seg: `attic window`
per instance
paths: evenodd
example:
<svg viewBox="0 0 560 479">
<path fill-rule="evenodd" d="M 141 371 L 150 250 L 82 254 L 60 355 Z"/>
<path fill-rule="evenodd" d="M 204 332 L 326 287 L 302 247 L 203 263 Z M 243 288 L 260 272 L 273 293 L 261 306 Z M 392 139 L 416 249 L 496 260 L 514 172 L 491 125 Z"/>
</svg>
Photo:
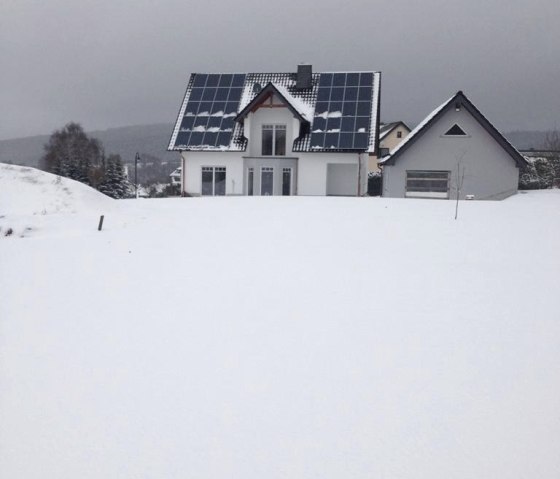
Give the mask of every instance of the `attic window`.
<svg viewBox="0 0 560 479">
<path fill-rule="evenodd" d="M 464 131 L 459 125 L 455 124 L 443 135 L 446 136 L 467 136 L 467 135 Z"/>
</svg>

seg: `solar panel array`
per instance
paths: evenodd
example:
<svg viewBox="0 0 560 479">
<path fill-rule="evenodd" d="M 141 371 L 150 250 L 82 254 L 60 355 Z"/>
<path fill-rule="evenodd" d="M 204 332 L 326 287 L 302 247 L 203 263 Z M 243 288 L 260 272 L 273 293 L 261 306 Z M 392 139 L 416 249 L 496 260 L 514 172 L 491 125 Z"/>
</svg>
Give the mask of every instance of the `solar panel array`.
<svg viewBox="0 0 560 479">
<path fill-rule="evenodd" d="M 227 148 L 230 144 L 234 128 L 234 120 L 237 115 L 239 105 L 245 81 L 246 74 L 194 74 L 192 82 L 191 90 L 177 137 L 174 144 L 194 148 Z"/>
<path fill-rule="evenodd" d="M 374 79 L 374 73 L 369 72 L 365 73 L 322 73 L 320 77 L 314 118 L 311 130 L 311 149 L 363 150 L 368 148 L 372 107 L 372 99 Z"/>
</svg>

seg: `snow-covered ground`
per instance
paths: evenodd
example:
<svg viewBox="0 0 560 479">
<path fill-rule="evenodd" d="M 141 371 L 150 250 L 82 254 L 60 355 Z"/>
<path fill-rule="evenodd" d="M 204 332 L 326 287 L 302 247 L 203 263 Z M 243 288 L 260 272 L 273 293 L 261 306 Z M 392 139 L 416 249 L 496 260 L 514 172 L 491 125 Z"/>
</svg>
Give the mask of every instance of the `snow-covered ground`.
<svg viewBox="0 0 560 479">
<path fill-rule="evenodd" d="M 39 200 L 34 186 L 25 191 L 16 176 L 6 181 L 5 167 L 0 173 L 0 222 L 17 221 L 32 228 L 28 235 L 0 237 L 0 478 L 149 478 L 294 478 L 559 479 L 560 467 L 560 191 L 530 192 L 499 202 L 461 202 L 458 221 L 453 221 L 454 202 L 368 198 L 204 198 L 112 201 L 95 193 L 81 196 L 81 185 L 68 184 L 70 201 L 64 213 L 42 204 L 60 204 L 61 189 L 51 188 L 52 178 L 44 177 L 45 199 Z M 106 214 L 104 231 L 97 232 L 98 214 Z M 5 194 L 6 182 L 14 184 L 10 195 Z"/>
</svg>

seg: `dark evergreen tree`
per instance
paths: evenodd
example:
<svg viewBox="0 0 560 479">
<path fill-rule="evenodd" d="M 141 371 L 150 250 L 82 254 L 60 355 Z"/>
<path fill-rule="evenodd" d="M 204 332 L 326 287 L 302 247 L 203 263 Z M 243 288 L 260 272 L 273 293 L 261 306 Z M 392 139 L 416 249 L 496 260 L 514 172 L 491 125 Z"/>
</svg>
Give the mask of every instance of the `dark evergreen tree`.
<svg viewBox="0 0 560 479">
<path fill-rule="evenodd" d="M 104 171 L 103 178 L 98 188 L 101 192 L 113 198 L 119 199 L 128 197 L 129 185 L 124 170 L 120 155 L 109 155 L 104 161 Z"/>
</svg>

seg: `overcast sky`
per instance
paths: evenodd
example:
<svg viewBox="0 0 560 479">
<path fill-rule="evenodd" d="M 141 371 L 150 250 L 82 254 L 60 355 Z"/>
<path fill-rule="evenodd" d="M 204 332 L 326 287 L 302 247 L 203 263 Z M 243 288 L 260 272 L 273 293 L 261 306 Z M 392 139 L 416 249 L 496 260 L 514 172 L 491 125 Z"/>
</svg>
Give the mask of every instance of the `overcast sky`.
<svg viewBox="0 0 560 479">
<path fill-rule="evenodd" d="M 286 0 L 274 2 L 259 0 L 140 0 L 130 1 L 108 0 L 0 0 L 0 139 L 48 133 L 70 121 L 78 121 L 88 130 L 136 124 L 174 122 L 190 72 L 295 71 L 298 62 L 312 63 L 314 71 L 377 70 L 382 72 L 382 121 L 405 120 L 411 127 L 458 90 L 462 90 L 500 130 L 560 128 L 560 0 L 380 0 Z"/>
</svg>

